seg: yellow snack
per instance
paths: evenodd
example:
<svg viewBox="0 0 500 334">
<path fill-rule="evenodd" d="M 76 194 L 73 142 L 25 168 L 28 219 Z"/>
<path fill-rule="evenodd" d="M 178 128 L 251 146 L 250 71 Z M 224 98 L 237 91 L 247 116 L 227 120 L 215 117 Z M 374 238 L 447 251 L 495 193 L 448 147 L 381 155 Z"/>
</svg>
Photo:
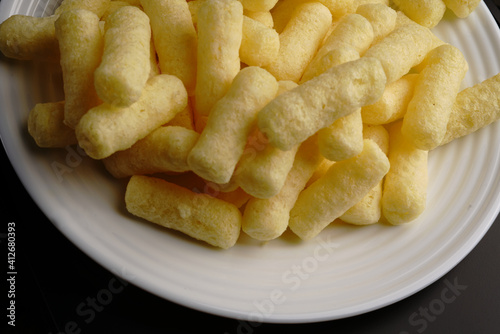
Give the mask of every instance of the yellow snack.
<svg viewBox="0 0 500 334">
<path fill-rule="evenodd" d="M 348 159 L 360 153 L 363 148 L 363 124 L 361 114 L 361 108 L 358 108 L 357 110 L 346 116 L 339 118 L 329 126 L 318 131 L 318 143 L 321 154 L 326 158 L 332 161 L 339 161 Z"/>
<path fill-rule="evenodd" d="M 105 103 L 91 109 L 82 117 L 76 128 L 76 134 L 80 145 L 91 158 L 98 159 L 105 158 L 118 151 L 128 149 L 139 140 L 145 137 L 152 131 L 166 123 L 187 106 L 187 93 L 183 84 L 176 76 L 162 74 L 149 79 L 139 100 L 128 107 L 118 107 Z"/>
<path fill-rule="evenodd" d="M 303 4 L 296 8 L 290 20 L 279 36 L 280 47 L 278 55 L 270 65 L 264 67 L 279 80 L 290 80 L 298 82 L 302 76 L 305 69 L 314 56 L 332 22 L 331 12 L 323 5 L 317 2 L 311 2 Z"/>
<path fill-rule="evenodd" d="M 63 0 L 58 8 L 57 7 L 54 14 L 57 16 L 61 14 L 66 11 L 77 9 L 86 9 L 95 13 L 98 17 L 102 17 L 105 13 L 110 5 L 111 0 Z"/>
<path fill-rule="evenodd" d="M 479 0 L 443 0 L 446 6 L 451 10 L 452 10 L 455 15 L 460 18 L 464 18 L 474 11 L 481 1 Z"/>
<path fill-rule="evenodd" d="M 384 38 L 376 44 L 372 46 L 365 52 L 364 57 L 374 57 L 380 60 L 384 68 L 387 78 L 388 84 L 397 80 L 409 72 L 410 69 L 423 61 L 428 52 L 435 46 L 432 32 L 428 28 L 415 24 L 405 24 L 394 30 Z"/>
<path fill-rule="evenodd" d="M 175 75 L 181 79 L 186 87 L 189 96 L 194 94 L 196 79 L 197 47 L 197 37 L 187 2 L 183 0 L 141 0 L 141 4 L 145 12 L 148 16 L 150 20 L 155 47 L 158 55 L 159 65 L 161 73 Z"/>
<path fill-rule="evenodd" d="M 151 70 L 150 54 L 151 30 L 148 16 L 141 10 L 134 6 L 126 6 L 118 9 L 109 16 L 105 24 L 104 49 L 101 63 L 94 73 L 95 88 L 99 97 L 107 103 L 120 107 L 129 106 L 138 100 L 141 95 Z"/>
<path fill-rule="evenodd" d="M 208 118 L 206 126 L 202 132 L 199 139 L 188 156 L 188 164 L 195 173 L 207 180 L 216 183 L 223 184 L 229 182 L 239 159 L 243 153 L 248 137 L 254 126 L 256 117 L 259 110 L 275 96 L 278 89 L 278 84 L 275 78 L 264 69 L 252 66 L 242 69 L 234 79 L 226 95 L 216 103 Z"/>
<path fill-rule="evenodd" d="M 377 223 L 381 217 L 381 202 L 383 186 L 383 180 L 382 180 L 364 196 L 362 200 L 357 203 L 340 216 L 341 220 L 348 223 L 358 225 L 365 225 Z M 376 143 L 387 156 L 389 147 L 389 135 L 386 129 L 380 125 L 376 125 L 374 126 L 365 126 L 363 129 L 363 137 L 372 140 Z"/>
<path fill-rule="evenodd" d="M 240 68 L 239 50 L 241 45 L 243 18 L 243 8 L 240 2 L 233 0 L 206 0 L 201 5 L 197 13 L 198 42 L 197 59 L 197 79 L 195 91 L 195 105 L 196 115 L 207 117 L 215 103 L 225 95 Z"/>
<path fill-rule="evenodd" d="M 102 14 L 101 21 L 106 21 L 109 15 L 111 14 L 118 9 L 125 6 L 130 6 L 131 4 L 125 1 L 113 0 L 111 1 L 110 1 L 109 5 L 106 10 L 106 11 L 103 15 Z"/>
<path fill-rule="evenodd" d="M 299 194 L 304 188 L 307 182 L 319 165 L 323 159 L 320 154 L 317 145 L 317 137 L 313 136 L 300 145 L 294 160 L 293 165 L 288 174 L 285 182 L 279 193 L 272 197 L 267 199 L 252 198 L 247 203 L 244 210 L 242 228 L 245 233 L 256 239 L 265 241 L 274 239 L 280 236 L 287 228 L 291 210 L 295 203 Z"/>
<path fill-rule="evenodd" d="M 165 126 L 157 129 L 152 132 L 144 138 L 135 143 L 132 147 L 126 150 L 117 152 L 103 160 L 105 167 L 114 177 L 119 178 L 143 174 L 151 174 L 163 172 L 184 172 L 189 170 L 186 158 L 200 135 L 193 130 L 178 126 Z"/>
<path fill-rule="evenodd" d="M 307 0 L 288 0 L 284 1 L 278 1 L 276 5 L 270 11 L 273 18 L 274 28 L 278 33 L 281 33 L 289 21 L 292 15 L 296 8 L 302 4 L 311 1 Z"/>
<path fill-rule="evenodd" d="M 446 44 L 431 51 L 424 62 L 425 66 L 419 75 L 415 84 L 413 99 L 409 102 L 407 110 L 403 120 L 402 132 L 413 145 L 422 150 L 431 150 L 439 145 L 442 141 L 445 135 L 450 114 L 462 81 L 468 69 L 468 65 L 461 51 L 452 45 Z"/>
<path fill-rule="evenodd" d="M 329 8 L 334 18 L 340 18 L 346 15 L 351 14 L 355 12 L 359 6 L 368 3 L 379 3 L 388 6 L 390 1 L 386 0 L 317 0 Z"/>
<path fill-rule="evenodd" d="M 69 127 L 74 129 L 84 114 L 91 108 L 101 103 L 94 87 L 94 72 L 100 63 L 103 50 L 103 40 L 99 25 L 99 17 L 94 13 L 90 11 L 82 9 L 78 9 L 63 12 L 55 22 L 56 36 L 59 42 L 60 56 L 60 62 L 62 71 L 65 102 L 64 123 Z"/>
<path fill-rule="evenodd" d="M 391 167 L 385 178 L 384 183 L 382 201 L 382 209 L 383 215 L 389 223 L 396 225 L 410 222 L 414 220 L 424 211 L 426 204 L 428 176 L 427 173 L 427 165 L 428 151 L 421 150 L 412 145 L 401 132 L 402 121 L 398 121 L 391 126 L 389 130 L 389 159 Z"/>
<path fill-rule="evenodd" d="M 314 62 L 314 64 L 311 62 L 305 71 L 299 83 L 302 83 L 311 79 L 319 75 L 324 72 L 330 68 L 340 64 L 354 60 L 359 59 L 359 52 L 350 46 L 340 46 L 340 47 L 333 49 L 325 54 Z"/>
<path fill-rule="evenodd" d="M 250 66 L 266 66 L 276 59 L 278 55 L 280 46 L 280 41 L 278 33 L 273 29 L 268 27 L 262 23 L 244 15 L 243 19 L 241 47 L 239 51 L 240 59 L 242 62 Z"/>
<path fill-rule="evenodd" d="M 385 74 L 379 61 L 374 58 L 363 57 L 359 59 L 333 67 L 322 74 L 308 81 L 289 91 L 282 93 L 265 106 L 258 114 L 258 127 L 267 137 L 272 145 L 283 150 L 288 150 L 299 144 L 322 128 L 331 124 L 337 119 L 355 111 L 360 107 L 374 103 L 383 93 L 385 86 Z"/>
<path fill-rule="evenodd" d="M 438 24 L 441 20 L 446 10 L 446 6 L 443 0 L 394 0 L 395 5 L 402 11 L 411 19 L 421 25 L 428 28 L 432 28 Z"/>
<path fill-rule="evenodd" d="M 244 10 L 244 15 L 259 22 L 263 24 L 267 27 L 270 28 L 274 28 L 274 22 L 271 14 L 270 11 L 258 11 L 256 12 L 252 11 Z"/>
<path fill-rule="evenodd" d="M 372 44 L 376 43 L 386 36 L 393 30 L 395 29 L 397 16 L 397 12 L 392 8 L 382 3 L 368 3 L 360 5 L 357 9 L 356 13 L 363 16 L 371 23 L 373 31 L 373 40 Z"/>
<path fill-rule="evenodd" d="M 188 99 L 188 103 L 184 109 L 180 112 L 175 115 L 174 118 L 169 121 L 166 125 L 173 126 L 180 126 L 184 127 L 188 129 L 195 130 L 192 107 L 190 102 Z"/>
<path fill-rule="evenodd" d="M 132 214 L 167 228 L 177 230 L 196 239 L 201 240 L 216 247 L 227 249 L 235 245 L 240 233 L 242 216 L 240 212 L 236 206 L 205 194 L 199 194 L 190 190 L 158 178 L 137 175 L 132 177 L 128 183 L 125 195 L 126 208 Z"/>
<path fill-rule="evenodd" d="M 29 114 L 28 119 L 28 131 L 35 141 L 38 146 L 46 148 L 63 147 L 70 145 L 76 144 L 77 142 L 74 130 L 70 128 L 63 123 L 64 119 L 64 101 L 57 102 L 41 103 L 36 104 Z"/>
<path fill-rule="evenodd" d="M 333 164 L 324 175 L 301 192 L 294 206 L 290 212 L 289 228 L 303 240 L 312 239 L 334 220 L 338 218 L 359 201 L 375 186 L 380 182 L 389 170 L 389 160 L 376 143 L 369 139 L 365 139 L 363 151 L 358 156 Z"/>
<path fill-rule="evenodd" d="M 500 119 L 500 73 L 499 73 L 471 87 L 469 87 L 459 92 L 452 108 L 447 126 L 447 130 L 441 145 L 448 143 L 453 140 L 471 133 L 492 123 Z"/>
<path fill-rule="evenodd" d="M 413 96 L 414 87 L 418 74 L 414 73 L 410 73 L 387 85 L 381 98 L 373 104 L 362 107 L 361 111 L 363 123 L 375 125 L 387 124 L 402 118 L 406 112 L 408 104 Z"/>
<path fill-rule="evenodd" d="M 242 4 L 244 9 L 255 12 L 263 12 L 271 10 L 276 4 L 279 0 L 239 0 Z"/>
</svg>

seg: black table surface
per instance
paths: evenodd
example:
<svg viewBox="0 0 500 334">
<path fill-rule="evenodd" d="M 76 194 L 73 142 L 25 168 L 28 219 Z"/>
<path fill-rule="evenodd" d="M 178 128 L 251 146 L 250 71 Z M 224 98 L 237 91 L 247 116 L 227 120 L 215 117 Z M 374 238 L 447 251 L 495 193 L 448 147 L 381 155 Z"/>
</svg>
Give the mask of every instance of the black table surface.
<svg viewBox="0 0 500 334">
<path fill-rule="evenodd" d="M 3 304 L 2 325 L 6 333 L 44 333 L 48 334 L 71 333 L 182 333 L 259 334 L 282 332 L 293 333 L 454 333 L 499 333 L 500 327 L 500 217 L 498 217 L 478 245 L 454 268 L 430 286 L 403 300 L 377 310 L 357 316 L 338 320 L 305 324 L 252 324 L 208 314 L 187 308 L 158 297 L 120 279 L 85 254 L 64 237 L 38 208 L 20 182 L 2 148 L 1 152 L 2 172 L 2 194 L 0 244 L 2 248 L 3 268 L 5 289 L 1 292 Z M 9 222 L 15 222 L 16 228 L 15 327 L 9 325 L 10 282 L 8 272 L 8 241 L 7 237 Z M 103 290 L 114 290 L 110 298 L 97 300 Z M 494 13 L 500 6 L 500 1 L 486 1 Z"/>
</svg>

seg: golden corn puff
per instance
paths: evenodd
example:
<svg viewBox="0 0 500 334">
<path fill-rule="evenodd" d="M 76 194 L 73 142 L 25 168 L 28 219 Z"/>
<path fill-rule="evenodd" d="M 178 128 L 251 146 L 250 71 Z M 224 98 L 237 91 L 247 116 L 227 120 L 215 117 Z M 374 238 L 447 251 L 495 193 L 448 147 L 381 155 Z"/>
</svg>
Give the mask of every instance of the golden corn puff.
<svg viewBox="0 0 500 334">
<path fill-rule="evenodd" d="M 323 5 L 317 2 L 310 2 L 298 6 L 286 26 L 279 36 L 279 40 L 280 46 L 278 56 L 265 68 L 279 80 L 290 80 L 298 82 L 302 76 L 308 64 L 313 58 L 325 36 L 332 22 L 332 17 L 330 11 Z"/>
<path fill-rule="evenodd" d="M 187 93 L 183 84 L 176 76 L 161 74 L 148 80 L 139 100 L 128 107 L 119 107 L 105 103 L 91 109 L 82 117 L 76 128 L 76 133 L 79 144 L 89 156 L 95 159 L 103 159 L 118 151 L 128 149 L 139 140 L 145 137 L 152 131 L 166 123 L 187 106 Z"/>
<path fill-rule="evenodd" d="M 270 10 L 270 12 L 273 18 L 274 28 L 278 33 L 282 32 L 292 16 L 296 8 L 302 4 L 309 2 L 309 0 L 288 0 L 284 1 L 278 1 L 276 5 Z"/>
<path fill-rule="evenodd" d="M 431 150 L 439 145 L 442 141 L 445 135 L 450 114 L 462 81 L 468 69 L 468 65 L 461 51 L 452 45 L 446 44 L 432 50 L 426 59 L 423 63 L 425 66 L 419 75 L 415 84 L 413 97 L 409 103 L 403 122 L 401 131 L 413 145 L 422 150 Z"/>
<path fill-rule="evenodd" d="M 355 111 L 360 107 L 373 103 L 380 98 L 384 90 L 386 80 L 383 68 L 378 60 L 374 58 L 361 57 L 362 58 L 333 67 L 322 74 L 308 81 L 289 91 L 282 93 L 265 106 L 258 114 L 258 127 L 267 137 L 272 145 L 283 150 L 288 150 L 299 144 L 322 128 L 331 124 L 337 119 Z"/>
<path fill-rule="evenodd" d="M 477 7 L 481 1 L 479 0 L 443 0 L 445 4 L 456 16 L 460 18 L 464 18 L 470 15 Z"/>
<path fill-rule="evenodd" d="M 417 149 L 401 132 L 402 121 L 398 121 L 391 126 L 389 130 L 389 153 L 390 169 L 385 178 L 384 182 L 382 200 L 382 211 L 383 215 L 389 223 L 395 225 L 407 223 L 416 219 L 424 210 L 426 206 L 428 175 L 427 167 L 428 151 Z"/>
<path fill-rule="evenodd" d="M 207 180 L 216 183 L 223 184 L 229 182 L 239 159 L 243 153 L 248 137 L 254 126 L 258 111 L 275 96 L 278 89 L 278 84 L 275 78 L 267 71 L 259 67 L 252 66 L 242 69 L 234 79 L 226 95 L 216 103 L 209 116 L 205 127 L 188 157 L 188 164 L 195 173 Z"/>
<path fill-rule="evenodd" d="M 200 194 L 161 179 L 146 176 L 134 175 L 128 182 L 125 195 L 125 201 L 128 212 L 156 224 L 179 231 L 196 239 L 201 240 L 216 247 L 227 249 L 235 245 L 240 233 L 242 216 L 240 212 L 236 206 L 206 194 Z"/>
<path fill-rule="evenodd" d="M 382 3 L 368 3 L 360 5 L 357 9 L 356 13 L 366 18 L 371 24 L 373 31 L 373 40 L 372 44 L 376 43 L 389 34 L 396 26 L 397 12 L 392 8 Z"/>
<path fill-rule="evenodd" d="M 334 163 L 325 174 L 301 192 L 290 213 L 289 228 L 303 240 L 308 240 L 313 238 L 318 234 L 328 225 L 343 214 L 350 208 L 357 203 L 375 186 L 382 180 L 389 170 L 389 160 L 376 143 L 369 139 L 365 139 L 363 150 L 359 155 L 349 159 Z"/>
<path fill-rule="evenodd" d="M 239 51 L 242 39 L 243 9 L 241 3 L 235 0 L 206 0 L 201 5 L 197 13 L 198 42 L 197 57 L 197 75 L 195 91 L 195 105 L 196 115 L 207 117 L 215 103 L 226 94 L 234 78 L 240 69 Z"/>
<path fill-rule="evenodd" d="M 255 12 L 263 12 L 271 10 L 276 4 L 279 0 L 239 0 L 242 4 L 244 9 Z"/>
<path fill-rule="evenodd" d="M 274 239 L 280 236 L 287 228 L 290 216 L 290 212 L 300 193 L 304 188 L 307 182 L 319 165 L 323 159 L 320 154 L 317 145 L 317 136 L 313 136 L 300 145 L 294 160 L 293 165 L 288 174 L 285 182 L 279 193 L 272 197 L 267 199 L 251 198 L 246 204 L 243 215 L 242 229 L 247 234 L 253 238 L 265 241 Z"/>
<path fill-rule="evenodd" d="M 150 57 L 151 29 L 148 16 L 141 10 L 134 6 L 126 6 L 118 9 L 109 16 L 105 24 L 104 49 L 101 63 L 94 73 L 94 83 L 98 96 L 104 101 L 110 104 L 121 107 L 129 106 L 139 99 L 149 77 L 151 66 Z"/>
<path fill-rule="evenodd" d="M 246 16 L 259 22 L 265 25 L 266 27 L 270 28 L 274 28 L 274 23 L 273 18 L 270 12 L 271 11 L 249 11 L 244 9 L 244 16 Z"/>
<path fill-rule="evenodd" d="M 360 225 L 364 225 L 373 224 L 379 222 L 381 217 L 381 202 L 383 187 L 383 180 L 382 180 L 364 196 L 362 200 L 358 202 L 339 217 L 343 221 L 351 224 Z M 382 125 L 368 126 L 363 127 L 363 138 L 373 140 L 387 156 L 389 147 L 389 135 L 387 130 Z"/>
<path fill-rule="evenodd" d="M 395 29 L 384 38 L 376 44 L 372 46 L 365 52 L 364 57 L 374 57 L 380 60 L 384 68 L 387 78 L 388 84 L 397 80 L 409 72 L 410 69 L 423 61 L 428 52 L 434 47 L 433 33 L 428 28 L 415 24 L 407 24 Z"/>
<path fill-rule="evenodd" d="M 66 11 L 77 9 L 86 9 L 95 13 L 98 17 L 102 17 L 105 13 L 110 5 L 111 0 L 63 0 L 58 8 L 57 7 L 54 13 L 57 16 L 61 14 Z"/>
<path fill-rule="evenodd" d="M 38 146 L 46 148 L 64 147 L 78 143 L 76 137 L 74 130 L 64 124 L 64 101 L 57 101 L 59 102 L 38 103 L 30 111 L 28 118 L 28 131 L 35 141 Z"/>
<path fill-rule="evenodd" d="M 412 98 L 415 84 L 418 74 L 414 73 L 410 73 L 387 85 L 380 99 L 373 104 L 362 107 L 361 112 L 363 123 L 375 125 L 387 124 L 402 118 L 405 114 L 409 103 Z"/>
<path fill-rule="evenodd" d="M 193 113 L 192 107 L 190 102 L 188 99 L 188 103 L 184 109 L 180 112 L 175 115 L 173 119 L 172 119 L 166 124 L 164 125 L 175 126 L 180 126 L 184 127 L 188 129 L 195 130 L 194 122 Z"/>
<path fill-rule="evenodd" d="M 106 169 L 116 178 L 121 178 L 135 175 L 161 173 L 162 172 L 184 172 L 189 170 L 186 158 L 200 135 L 193 130 L 178 126 L 164 126 L 155 130 L 145 137 L 137 142 L 129 149 L 117 152 L 103 160 Z"/>
<path fill-rule="evenodd" d="M 299 83 L 302 83 L 311 79 L 319 75 L 327 70 L 332 67 L 349 61 L 355 60 L 359 58 L 359 52 L 352 47 L 347 45 L 348 46 L 341 46 L 337 48 L 331 50 L 315 61 L 314 60 L 314 64 L 311 62 L 305 71 Z"/>
<path fill-rule="evenodd" d="M 280 46 L 280 41 L 278 33 L 273 29 L 268 27 L 262 23 L 246 16 L 243 17 L 242 38 L 239 54 L 242 62 L 250 66 L 259 66 L 263 67 L 269 64 L 277 58 Z"/>
<path fill-rule="evenodd" d="M 196 79 L 197 47 L 197 35 L 192 20 L 188 5 L 185 0 L 141 0 L 142 8 L 149 17 L 156 51 L 158 56 L 158 60 L 161 73 L 175 75 L 182 80 L 190 96 L 194 94 Z"/>
<path fill-rule="evenodd" d="M 56 36 L 59 42 L 60 56 L 60 61 L 63 79 L 63 86 L 65 98 L 65 112 L 64 121 L 67 126 L 74 129 L 84 114 L 91 108 L 101 103 L 94 87 L 94 73 L 101 61 L 103 50 L 103 40 L 99 25 L 99 17 L 94 13 L 90 11 L 82 9 L 78 9 L 63 12 L 55 22 Z"/>
<path fill-rule="evenodd" d="M 448 143 L 453 140 L 474 132 L 492 123 L 500 118 L 500 73 L 470 87 L 466 88 L 458 93 L 452 108 L 447 126 L 447 130 L 441 145 Z"/>
<path fill-rule="evenodd" d="M 446 6 L 443 0 L 393 0 L 398 9 L 405 13 L 408 17 L 417 23 L 423 26 L 428 28 L 432 28 L 438 24 L 441 20 L 446 10 Z"/>
</svg>

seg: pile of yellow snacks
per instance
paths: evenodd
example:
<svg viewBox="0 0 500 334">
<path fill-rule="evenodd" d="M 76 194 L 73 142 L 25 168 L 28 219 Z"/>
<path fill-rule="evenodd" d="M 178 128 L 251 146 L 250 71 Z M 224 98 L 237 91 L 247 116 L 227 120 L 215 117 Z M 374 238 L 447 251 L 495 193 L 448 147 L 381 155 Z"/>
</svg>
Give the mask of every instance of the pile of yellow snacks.
<svg viewBox="0 0 500 334">
<path fill-rule="evenodd" d="M 14 15 L 0 25 L 0 51 L 9 58 L 55 61 L 61 64 L 65 97 L 63 101 L 36 104 L 29 114 L 28 130 L 40 147 L 61 147 L 78 144 L 91 158 L 101 160 L 111 176 L 129 179 L 124 200 L 129 213 L 224 249 L 234 246 L 241 231 L 258 240 L 268 241 L 279 237 L 288 228 L 304 241 L 313 238 L 335 219 L 360 226 L 384 221 L 396 225 L 413 221 L 424 211 L 426 200 L 428 151 L 500 119 L 500 73 L 470 88 L 459 90 L 469 66 L 459 50 L 436 37 L 430 30 L 440 21 L 448 7 L 460 19 L 470 14 L 480 1 L 350 0 L 123 0 L 65 0 L 52 16 L 42 18 Z"/>
</svg>

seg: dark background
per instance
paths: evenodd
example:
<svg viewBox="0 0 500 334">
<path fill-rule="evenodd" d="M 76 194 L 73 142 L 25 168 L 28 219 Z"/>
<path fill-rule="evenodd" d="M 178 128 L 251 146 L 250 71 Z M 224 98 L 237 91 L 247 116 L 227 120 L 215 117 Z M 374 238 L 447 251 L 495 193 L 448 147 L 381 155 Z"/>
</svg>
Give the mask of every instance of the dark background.
<svg viewBox="0 0 500 334">
<path fill-rule="evenodd" d="M 60 233 L 37 207 L 25 190 L 11 166 L 2 147 L 0 158 L 2 163 L 2 186 L 0 243 L 4 265 L 7 261 L 6 238 L 8 221 L 16 221 L 16 327 L 7 326 L 8 319 L 7 288 L 2 288 L 2 325 L 8 333 L 126 333 L 181 333 L 260 334 L 281 332 L 294 333 L 443 333 L 498 333 L 500 328 L 500 218 L 497 219 L 485 236 L 471 253 L 445 276 L 423 290 L 401 301 L 381 309 L 355 317 L 319 323 L 290 325 L 262 324 L 254 327 L 247 323 L 203 313 L 174 304 L 118 279 L 114 274 L 103 268 L 82 252 Z M 111 283 L 115 291 L 109 299 L 98 301 L 97 296 L 104 290 L 109 289 Z M 487 0 L 493 12 L 499 12 L 500 1 Z M 8 280 L 4 277 L 2 285 Z"/>
</svg>

